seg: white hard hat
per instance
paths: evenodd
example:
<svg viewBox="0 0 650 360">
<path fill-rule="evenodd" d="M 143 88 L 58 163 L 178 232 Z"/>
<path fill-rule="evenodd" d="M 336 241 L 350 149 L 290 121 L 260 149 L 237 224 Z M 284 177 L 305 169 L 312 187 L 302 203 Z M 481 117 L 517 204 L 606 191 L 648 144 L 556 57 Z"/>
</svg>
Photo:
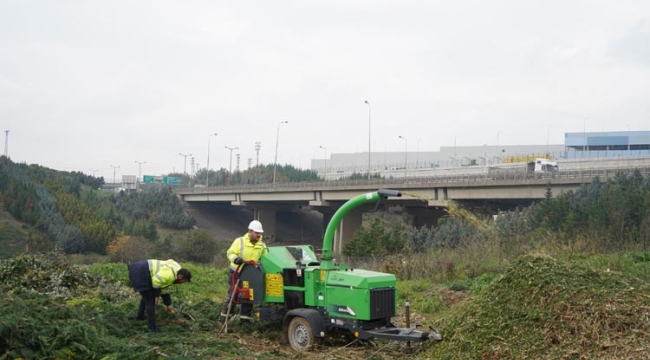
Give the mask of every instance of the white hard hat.
<svg viewBox="0 0 650 360">
<path fill-rule="evenodd" d="M 248 227 L 248 229 L 253 231 L 257 233 L 262 233 L 264 232 L 263 229 L 261 222 L 257 220 L 252 220 L 254 221 L 251 221 Z"/>
</svg>

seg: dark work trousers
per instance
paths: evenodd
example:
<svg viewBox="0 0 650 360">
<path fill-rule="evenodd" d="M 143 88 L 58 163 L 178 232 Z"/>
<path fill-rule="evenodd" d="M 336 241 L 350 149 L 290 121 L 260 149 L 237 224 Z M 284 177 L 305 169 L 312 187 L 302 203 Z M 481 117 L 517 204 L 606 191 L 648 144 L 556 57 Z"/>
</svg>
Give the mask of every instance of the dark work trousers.
<svg viewBox="0 0 650 360">
<path fill-rule="evenodd" d="M 149 330 L 153 332 L 158 331 L 156 324 L 155 311 L 155 299 L 154 290 L 153 289 L 140 292 L 141 296 L 141 300 L 139 306 L 136 318 L 139 319 L 143 319 L 146 311 L 146 318 L 147 316 Z"/>
<path fill-rule="evenodd" d="M 226 297 L 224 299 L 220 318 L 220 322 L 224 322 L 228 313 L 228 309 L 230 304 L 230 300 L 233 295 L 233 275 L 236 271 L 232 269 L 229 269 L 228 276 L 228 289 Z M 241 304 L 240 313 L 240 319 L 243 321 L 250 321 L 253 305 L 251 304 Z M 232 315 L 232 308 L 229 314 Z"/>
</svg>

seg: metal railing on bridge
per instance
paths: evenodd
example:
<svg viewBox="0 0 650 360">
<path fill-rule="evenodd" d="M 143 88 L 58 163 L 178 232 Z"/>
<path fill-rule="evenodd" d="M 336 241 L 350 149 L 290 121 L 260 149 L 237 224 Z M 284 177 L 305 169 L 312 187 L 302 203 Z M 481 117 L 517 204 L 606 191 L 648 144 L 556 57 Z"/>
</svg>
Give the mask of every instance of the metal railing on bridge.
<svg viewBox="0 0 650 360">
<path fill-rule="evenodd" d="M 481 183 L 490 184 L 509 181 L 513 184 L 519 184 L 534 180 L 547 180 L 551 182 L 557 179 L 573 179 L 577 183 L 585 183 L 590 182 L 597 177 L 603 180 L 614 178 L 619 173 L 630 175 L 637 171 L 644 177 L 650 175 L 650 165 L 641 167 L 622 167 L 600 168 L 531 173 L 520 169 L 496 169 L 478 174 L 460 174 L 413 177 L 370 179 L 338 180 L 311 182 L 300 182 L 253 184 L 239 184 L 194 188 L 175 189 L 179 193 L 229 192 L 233 190 L 258 190 L 314 188 L 360 187 L 367 188 L 389 188 L 393 186 L 403 187 L 418 184 L 438 184 Z"/>
</svg>

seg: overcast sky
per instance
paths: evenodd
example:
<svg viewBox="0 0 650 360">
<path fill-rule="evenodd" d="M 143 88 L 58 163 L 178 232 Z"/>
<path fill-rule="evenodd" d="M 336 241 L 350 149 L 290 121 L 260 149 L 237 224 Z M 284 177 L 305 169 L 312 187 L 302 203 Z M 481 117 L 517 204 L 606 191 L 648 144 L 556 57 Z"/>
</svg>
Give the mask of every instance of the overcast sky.
<svg viewBox="0 0 650 360">
<path fill-rule="evenodd" d="M 259 163 L 273 164 L 279 127 L 278 162 L 309 169 L 311 160 L 335 153 L 367 152 L 370 122 L 371 151 L 435 151 L 442 146 L 513 145 L 563 143 L 565 132 L 650 130 L 650 0 L 570 0 L 380 1 L 376 0 L 282 1 L 61 1 L 0 0 L 0 117 L 1 143 L 5 145 L 7 129 L 9 157 L 16 162 L 34 163 L 59 170 L 80 171 L 111 179 L 114 175 L 138 175 L 140 161 L 143 176 L 183 172 L 185 154 L 192 154 L 199 167 L 205 168 L 210 144 L 210 168 L 229 168 L 230 147 L 240 147 L 233 151 L 233 170 L 241 153 L 240 168 L 247 169 L 249 157 L 256 164 L 255 142 L 260 142 Z"/>
</svg>

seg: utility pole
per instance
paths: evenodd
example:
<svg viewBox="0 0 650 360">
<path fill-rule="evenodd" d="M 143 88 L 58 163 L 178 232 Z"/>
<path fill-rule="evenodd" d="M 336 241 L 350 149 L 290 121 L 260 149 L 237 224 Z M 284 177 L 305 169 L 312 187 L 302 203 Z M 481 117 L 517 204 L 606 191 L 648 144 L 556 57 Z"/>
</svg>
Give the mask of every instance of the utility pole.
<svg viewBox="0 0 650 360">
<path fill-rule="evenodd" d="M 11 131 L 9 130 L 5 130 L 5 141 L 4 156 L 8 158 L 9 158 L 8 153 L 8 133 Z"/>
<path fill-rule="evenodd" d="M 192 154 L 185 154 L 179 153 L 179 155 L 184 157 L 184 170 L 183 174 L 187 175 L 186 174 L 186 161 L 188 156 L 192 156 Z"/>
<path fill-rule="evenodd" d="M 90 169 L 89 172 L 90 170 L 93 174 L 93 177 L 95 177 L 95 173 L 99 170 L 94 170 Z"/>
<path fill-rule="evenodd" d="M 259 154 L 261 147 L 261 142 L 255 142 L 255 150 L 257 155 L 256 162 L 256 166 L 259 166 Z"/>
</svg>

